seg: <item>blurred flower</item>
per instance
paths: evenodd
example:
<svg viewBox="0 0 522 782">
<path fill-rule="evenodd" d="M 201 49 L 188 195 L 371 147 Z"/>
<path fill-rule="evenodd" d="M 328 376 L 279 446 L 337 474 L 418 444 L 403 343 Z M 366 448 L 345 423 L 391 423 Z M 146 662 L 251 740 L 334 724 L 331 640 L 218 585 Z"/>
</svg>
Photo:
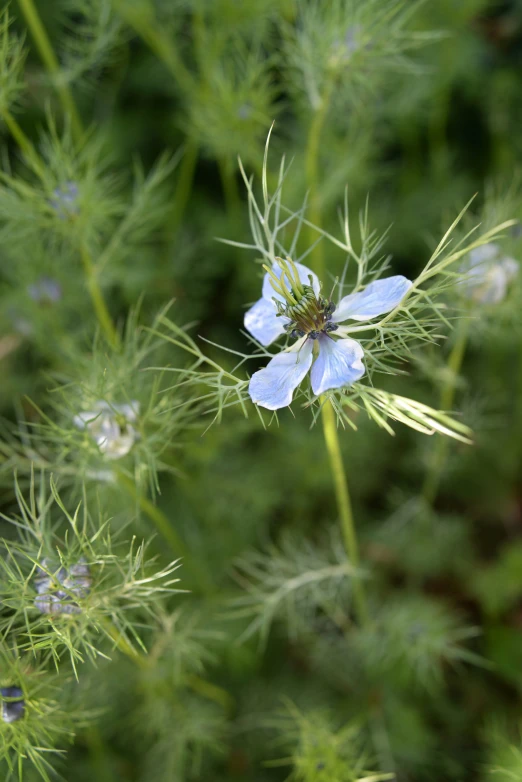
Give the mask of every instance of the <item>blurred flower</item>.
<svg viewBox="0 0 522 782">
<path fill-rule="evenodd" d="M 363 46 L 366 50 L 371 47 L 370 43 L 363 44 L 364 31 L 360 24 L 354 24 L 347 29 L 343 39 L 339 40 L 335 40 L 332 46 L 332 54 L 330 60 L 331 67 L 342 67 L 348 65 L 354 53 Z"/>
<path fill-rule="evenodd" d="M 136 429 L 132 425 L 137 419 L 140 405 L 137 401 L 133 401 L 129 404 L 115 404 L 111 405 L 101 400 L 93 405 L 93 410 L 82 412 L 74 417 L 74 424 L 81 429 L 87 429 L 102 452 L 110 459 L 117 459 L 126 455 L 131 449 L 137 437 Z"/>
<path fill-rule="evenodd" d="M 38 568 L 35 580 L 35 588 L 38 594 L 34 601 L 35 606 L 41 613 L 54 614 L 76 614 L 81 613 L 81 607 L 74 601 L 73 595 L 79 599 L 86 597 L 89 593 L 92 581 L 89 567 L 82 557 L 78 562 L 68 568 L 61 566 L 51 577 L 48 572 L 53 567 L 47 558 L 42 560 L 42 567 Z"/>
<path fill-rule="evenodd" d="M 8 316 L 11 322 L 14 331 L 21 335 L 23 337 L 31 337 L 34 331 L 33 327 L 29 320 L 23 316 L 16 310 L 13 308 L 8 309 Z"/>
<path fill-rule="evenodd" d="M 2 720 L 7 723 L 11 723 L 23 718 L 25 711 L 25 703 L 22 690 L 18 687 L 14 686 L 0 688 L 0 695 L 2 699 L 1 712 Z"/>
<path fill-rule="evenodd" d="M 78 214 L 79 210 L 77 202 L 79 192 L 77 183 L 70 181 L 54 189 L 53 194 L 54 198 L 50 200 L 50 204 L 57 214 L 60 219 L 66 219 L 71 216 Z"/>
<path fill-rule="evenodd" d="M 500 302 L 506 297 L 509 284 L 517 275 L 519 270 L 519 263 L 515 260 L 502 254 L 502 250 L 497 244 L 489 243 L 473 249 L 467 257 L 460 270 L 467 277 L 459 284 L 466 297 L 482 304 L 495 304 Z"/>
<path fill-rule="evenodd" d="M 43 304 L 50 304 L 58 302 L 61 298 L 62 294 L 62 290 L 60 285 L 56 280 L 43 276 L 36 282 L 27 287 L 27 293 L 33 301 Z"/>
<path fill-rule="evenodd" d="M 279 266 L 267 271 L 263 283 L 262 298 L 245 313 L 244 326 L 265 347 L 286 332 L 298 340 L 292 347 L 276 355 L 265 368 L 253 374 L 250 383 L 249 392 L 253 402 L 272 411 L 290 405 L 293 393 L 311 368 L 311 387 L 316 396 L 328 390 L 352 384 L 364 375 L 365 368 L 362 362 L 364 351 L 359 342 L 350 338 L 334 339 L 331 333 L 339 330 L 339 335 L 345 335 L 351 329 L 338 325 L 347 320 L 366 321 L 393 310 L 402 300 L 413 283 L 400 275 L 372 282 L 363 290 L 344 297 L 336 304 L 320 295 L 321 285 L 316 275 L 303 264 L 277 259 Z"/>
</svg>

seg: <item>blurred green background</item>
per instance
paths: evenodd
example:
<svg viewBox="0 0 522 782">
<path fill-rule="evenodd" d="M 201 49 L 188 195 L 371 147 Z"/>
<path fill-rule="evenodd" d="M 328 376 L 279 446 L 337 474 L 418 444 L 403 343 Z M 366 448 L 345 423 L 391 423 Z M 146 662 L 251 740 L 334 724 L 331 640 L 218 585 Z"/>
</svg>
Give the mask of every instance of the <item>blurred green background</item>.
<svg viewBox="0 0 522 782">
<path fill-rule="evenodd" d="M 6 434 L 22 416 L 39 420 L 26 395 L 49 413 L 49 372 L 76 377 L 89 358 L 96 322 L 74 240 L 79 231 L 90 237 L 97 262 L 125 214 L 131 224 L 98 276 L 110 311 L 119 327 L 142 297 L 139 320 L 146 324 L 172 298 L 171 317 L 179 324 L 195 323 L 191 333 L 234 350 L 248 351 L 242 313 L 259 295 L 260 273 L 249 252 L 219 243 L 217 237 L 249 242 L 247 203 L 236 157 L 259 180 L 267 132 L 275 119 L 269 166 L 273 188 L 281 156 L 292 161 L 284 201 L 296 209 L 309 191 L 312 216 L 334 231 L 347 184 L 354 223 L 369 197 L 370 224 L 380 234 L 390 227 L 385 246 L 394 273 L 415 277 L 440 238 L 470 198 L 469 226 L 522 218 L 519 166 L 522 155 L 522 3 L 478 0 L 415 2 L 266 0 L 42 0 L 35 4 L 56 56 L 55 68 L 45 66 L 23 3 L 11 2 L 12 35 L 25 35 L 28 54 L 12 114 L 45 161 L 50 189 L 76 182 L 84 200 L 78 221 L 46 218 L 37 187 L 5 122 L 2 131 L 3 184 L 0 200 L 1 406 Z M 181 586 L 193 591 L 174 597 L 165 610 L 170 619 L 147 641 L 156 664 L 143 673 L 121 656 L 82 671 L 76 697 L 89 708 L 104 708 L 93 726 L 78 729 L 74 745 L 56 767 L 67 781 L 206 780 L 356 780 L 358 752 L 341 732 L 352 719 L 359 723 L 367 756 L 363 768 L 394 770 L 399 780 L 522 780 L 522 292 L 516 283 L 506 302 L 475 314 L 452 408 L 475 430 L 473 446 L 449 443 L 433 508 L 418 502 L 436 440 L 397 426 L 393 438 L 359 414 L 356 430 L 341 433 L 374 623 L 344 637 L 335 614 L 350 615 L 349 588 L 342 579 L 287 597 L 289 579 L 342 559 L 336 537 L 337 509 L 320 427 L 310 428 L 308 417 L 284 411 L 269 429 L 234 408 L 202 436 L 206 419 L 183 431 L 162 457 L 175 474 L 160 475 L 159 505 L 216 586 L 212 598 L 200 597 L 196 584 L 180 570 Z M 385 379 L 384 387 L 438 407 L 454 336 L 447 330 L 439 348 L 422 349 L 404 377 Z M 250 617 L 235 616 L 229 601 L 247 596 L 245 577 L 256 583 L 250 618 L 274 613 L 263 644 L 256 633 L 238 644 Z M 149 174 L 165 151 L 175 154 L 175 166 L 160 166 L 160 184 L 138 204 L 134 166 Z M 64 84 L 90 137 L 80 145 L 62 104 Z M 201 673 L 233 698 L 231 707 L 196 689 L 191 676 Z M 60 297 L 35 301 L 28 288 L 43 278 L 58 281 Z M 516 227 L 505 232 L 501 248 L 522 262 L 520 234 Z M 3 510 L 13 513 L 12 463 L 6 456 Z M 125 500 L 106 492 L 107 513 L 125 513 Z M 204 348 L 229 367 L 233 359 L 212 346 Z M 31 188 L 14 198 L 11 177 Z M 153 532 L 143 517 L 136 528 L 145 537 Z M 330 273 L 341 273 L 342 261 L 331 258 Z M 254 573 L 243 564 L 258 551 Z M 166 556 L 157 537 L 152 548 Z"/>
</svg>

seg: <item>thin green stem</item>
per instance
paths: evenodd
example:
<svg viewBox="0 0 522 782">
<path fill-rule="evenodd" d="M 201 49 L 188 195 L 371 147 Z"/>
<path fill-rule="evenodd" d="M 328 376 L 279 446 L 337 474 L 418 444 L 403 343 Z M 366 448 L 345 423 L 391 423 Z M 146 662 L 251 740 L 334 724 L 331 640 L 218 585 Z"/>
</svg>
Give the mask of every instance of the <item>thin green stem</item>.
<svg viewBox="0 0 522 782">
<path fill-rule="evenodd" d="M 343 463 L 333 406 L 329 400 L 323 398 L 321 410 L 324 436 L 334 483 L 343 540 L 349 560 L 356 570 L 359 566 L 359 550 L 348 485 Z M 361 625 L 367 623 L 368 617 L 365 592 L 361 581 L 357 576 L 354 580 L 354 605 L 357 617 Z"/>
<path fill-rule="evenodd" d="M 230 159 L 219 158 L 218 163 L 227 210 L 230 217 L 234 218 L 238 213 L 240 205 L 240 200 L 237 179 L 236 179 L 233 165 Z"/>
<path fill-rule="evenodd" d="M 90 765 L 97 782 L 111 782 L 113 779 L 113 770 L 107 756 L 106 746 L 99 728 L 97 725 L 91 725 L 84 734 L 90 757 Z"/>
<path fill-rule="evenodd" d="M 34 147 L 13 116 L 6 108 L 2 112 L 2 117 L 9 131 L 13 137 L 21 151 L 28 157 L 31 157 L 35 155 Z"/>
<path fill-rule="evenodd" d="M 187 678 L 187 683 L 193 691 L 205 698 L 219 704 L 228 714 L 232 714 L 235 709 L 235 700 L 226 690 L 221 687 L 210 682 L 195 674 L 190 674 Z"/>
<path fill-rule="evenodd" d="M 82 245 L 80 252 L 88 289 L 96 316 L 102 330 L 108 339 L 111 345 L 117 347 L 120 342 L 119 334 L 115 327 L 105 302 L 98 280 L 95 266 L 86 247 Z M 43 169 L 41 161 L 33 145 L 10 112 L 4 108 L 2 112 L 2 117 L 20 149 L 36 172 L 41 176 Z"/>
<path fill-rule="evenodd" d="M 112 346 L 117 348 L 120 343 L 120 336 L 113 322 L 104 299 L 98 280 L 95 266 L 89 253 L 86 247 L 82 245 L 81 252 L 81 256 L 86 278 L 87 286 L 96 315 L 99 324 L 103 332 Z"/>
<path fill-rule="evenodd" d="M 33 0 L 18 0 L 18 2 L 42 60 L 47 70 L 53 77 L 57 77 L 55 81 L 55 86 L 63 108 L 71 123 L 71 129 L 75 138 L 79 139 L 83 133 L 82 124 L 73 98 L 68 86 L 60 80 L 60 66 L 52 45 L 35 6 Z"/>
<path fill-rule="evenodd" d="M 310 193 L 310 221 L 320 229 L 322 226 L 321 204 L 319 194 L 319 152 L 322 133 L 330 105 L 335 79 L 333 73 L 326 85 L 320 106 L 315 112 L 309 129 L 305 154 L 305 166 L 307 182 Z M 311 259 L 314 263 L 316 273 L 322 278 L 324 271 L 324 256 L 321 242 L 320 241 L 311 253 Z M 319 234 L 311 227 L 309 231 L 311 244 L 317 240 Z"/>
<path fill-rule="evenodd" d="M 173 38 L 160 28 L 147 5 L 134 7 L 128 0 L 113 0 L 119 14 L 129 26 L 133 28 L 136 34 L 140 36 L 153 52 L 166 66 L 176 82 L 186 91 L 190 91 L 193 85 L 194 80 L 191 74 L 185 66 L 172 44 Z"/>
<path fill-rule="evenodd" d="M 188 550 L 165 514 L 144 495 L 138 491 L 133 481 L 122 472 L 118 472 L 118 480 L 120 484 L 137 503 L 141 509 L 154 524 L 161 535 L 169 544 L 172 551 L 176 558 L 181 557 L 186 558 L 188 555 Z"/>
<path fill-rule="evenodd" d="M 195 692 L 208 700 L 215 702 L 223 708 L 225 712 L 232 714 L 235 708 L 235 700 L 225 689 L 195 674 L 188 674 L 186 680 L 187 686 Z M 114 642 L 117 649 L 127 656 L 131 660 L 143 671 L 150 670 L 154 665 L 154 660 L 135 649 L 128 641 L 122 633 L 121 634 L 108 618 L 103 623 L 106 632 Z"/>
<path fill-rule="evenodd" d="M 170 220 L 168 222 L 168 231 L 170 237 L 174 236 L 177 232 L 181 224 L 186 207 L 191 193 L 198 154 L 198 144 L 193 140 L 189 139 L 186 144 L 182 161 L 179 170 L 178 180 L 174 196 Z"/>
<path fill-rule="evenodd" d="M 113 640 L 116 648 L 121 652 L 131 659 L 143 670 L 147 669 L 149 666 L 147 658 L 142 654 L 136 650 L 123 634 L 117 628 L 108 617 L 103 617 L 101 622 L 107 635 Z"/>
<path fill-rule="evenodd" d="M 358 542 L 346 474 L 344 467 L 337 429 L 334 408 L 328 399 L 321 397 L 322 404 L 321 411 L 324 436 L 334 482 L 338 510 L 341 523 L 341 530 L 347 555 L 354 568 L 358 568 L 360 563 Z M 369 705 L 372 734 L 375 747 L 381 759 L 382 768 L 394 768 L 393 759 L 390 749 L 384 716 L 379 705 L 370 698 Z M 356 576 L 353 581 L 354 605 L 356 616 L 361 627 L 368 625 L 369 619 L 365 593 L 362 581 Z"/>
<path fill-rule="evenodd" d="M 447 365 L 447 379 L 442 390 L 439 408 L 444 411 L 450 411 L 454 401 L 458 378 L 465 353 L 471 320 L 467 317 L 459 325 L 454 344 L 450 353 Z M 427 505 L 432 505 L 436 498 L 449 447 L 449 437 L 438 437 L 433 451 L 430 466 L 425 479 L 422 491 L 422 496 Z"/>
<path fill-rule="evenodd" d="M 181 557 L 183 561 L 183 567 L 190 572 L 195 580 L 195 588 L 199 588 L 206 593 L 210 593 L 212 589 L 208 575 L 204 570 L 195 563 L 185 544 L 179 536 L 167 517 L 160 509 L 138 490 L 132 480 L 121 472 L 117 472 L 118 480 L 120 484 L 138 505 L 145 514 L 153 523 L 160 534 L 169 545 L 173 554 L 176 558 Z"/>
<path fill-rule="evenodd" d="M 20 150 L 32 167 L 35 172 L 42 178 L 43 168 L 41 161 L 32 143 L 20 126 L 17 121 L 7 108 L 2 109 L 2 117 L 8 129 Z"/>
</svg>

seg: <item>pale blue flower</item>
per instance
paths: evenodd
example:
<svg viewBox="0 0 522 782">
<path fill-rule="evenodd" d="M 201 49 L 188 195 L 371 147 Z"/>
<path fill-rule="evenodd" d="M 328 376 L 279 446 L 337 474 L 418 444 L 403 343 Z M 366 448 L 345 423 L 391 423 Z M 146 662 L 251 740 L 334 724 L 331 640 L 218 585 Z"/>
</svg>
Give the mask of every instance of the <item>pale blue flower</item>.
<svg viewBox="0 0 522 782">
<path fill-rule="evenodd" d="M 510 282 L 517 276 L 519 269 L 519 264 L 516 260 L 502 254 L 502 250 L 497 244 L 488 243 L 471 251 L 460 268 L 461 272 L 466 275 L 460 284 L 463 293 L 467 298 L 482 304 L 496 304 L 502 301 L 506 296 Z"/>
<path fill-rule="evenodd" d="M 320 295 L 320 283 L 316 275 L 304 265 L 287 261 L 277 261 L 281 264 L 266 274 L 263 283 L 262 298 L 246 312 L 244 322 L 245 326 L 258 342 L 266 347 L 286 332 L 297 339 L 293 346 L 272 358 L 266 367 L 254 373 L 250 381 L 249 392 L 253 402 L 270 410 L 277 410 L 290 404 L 295 390 L 310 370 L 311 387 L 314 394 L 319 395 L 329 390 L 351 385 L 365 374 L 363 362 L 364 352 L 359 342 L 347 336 L 350 329 L 338 325 L 346 320 L 367 321 L 389 312 L 398 306 L 412 285 L 405 277 L 396 276 L 374 281 L 361 291 L 343 297 L 337 305 Z"/>
<path fill-rule="evenodd" d="M 44 276 L 32 284 L 27 287 L 27 291 L 30 297 L 36 302 L 42 304 L 53 304 L 58 302 L 62 296 L 62 290 L 60 285 L 56 280 Z"/>
<path fill-rule="evenodd" d="M 110 404 L 101 400 L 94 404 L 92 411 L 82 411 L 74 417 L 74 424 L 81 429 L 87 429 L 101 451 L 110 459 L 118 459 L 126 455 L 131 449 L 138 435 L 137 431 L 133 425 L 137 420 L 140 407 L 139 402 L 133 401 L 129 404 Z"/>
<path fill-rule="evenodd" d="M 53 190 L 53 197 L 50 201 L 50 204 L 57 214 L 60 219 L 64 220 L 79 213 L 78 199 L 79 191 L 77 184 L 71 180 Z"/>
</svg>

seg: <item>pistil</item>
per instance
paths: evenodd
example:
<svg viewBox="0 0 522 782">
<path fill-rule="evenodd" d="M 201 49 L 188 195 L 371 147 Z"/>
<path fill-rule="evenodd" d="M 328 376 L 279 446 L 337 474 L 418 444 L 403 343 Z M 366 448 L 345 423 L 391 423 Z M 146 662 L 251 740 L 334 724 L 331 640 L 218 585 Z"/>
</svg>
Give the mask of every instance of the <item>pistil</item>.
<svg viewBox="0 0 522 782">
<path fill-rule="evenodd" d="M 264 267 L 269 277 L 274 292 L 283 299 L 282 303 L 279 298 L 274 298 L 278 316 L 288 318 L 290 322 L 285 328 L 293 338 L 307 336 L 314 340 L 322 334 L 327 334 L 337 329 L 337 325 L 330 320 L 335 308 L 335 304 L 316 294 L 313 287 L 313 279 L 309 278 L 309 285 L 302 282 L 295 264 L 290 258 L 285 259 L 275 258 L 282 271 L 281 277 L 277 276 L 269 266 Z"/>
</svg>

